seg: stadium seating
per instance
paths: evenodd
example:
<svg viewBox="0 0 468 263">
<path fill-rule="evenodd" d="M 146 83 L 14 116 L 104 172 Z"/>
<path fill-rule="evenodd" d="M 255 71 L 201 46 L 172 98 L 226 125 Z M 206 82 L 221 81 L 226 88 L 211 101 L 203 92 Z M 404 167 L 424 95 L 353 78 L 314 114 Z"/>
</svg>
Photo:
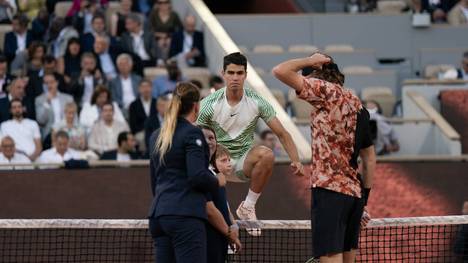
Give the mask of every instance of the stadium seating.
<svg viewBox="0 0 468 263">
<path fill-rule="evenodd" d="M 389 87 L 368 87 L 364 88 L 361 92 L 361 99 L 364 100 L 371 100 L 375 101 L 380 105 L 382 110 L 382 114 L 387 117 L 391 117 L 392 115 L 394 106 L 396 102 L 396 98 Z"/>
<path fill-rule="evenodd" d="M 256 45 L 253 50 L 254 53 L 283 53 L 284 51 L 284 50 L 281 46 L 277 45 Z"/>
</svg>

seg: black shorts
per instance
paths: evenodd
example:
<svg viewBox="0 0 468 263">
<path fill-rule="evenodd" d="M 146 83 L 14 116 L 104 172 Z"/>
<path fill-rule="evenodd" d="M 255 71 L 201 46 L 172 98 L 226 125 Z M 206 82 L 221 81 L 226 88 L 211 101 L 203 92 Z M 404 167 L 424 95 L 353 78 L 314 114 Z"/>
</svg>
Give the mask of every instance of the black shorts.
<svg viewBox="0 0 468 263">
<path fill-rule="evenodd" d="M 364 203 L 362 199 L 321 188 L 312 188 L 312 195 L 311 219 L 312 229 L 312 240 L 313 256 L 317 257 L 349 251 L 358 248 L 360 225 L 364 207 Z"/>
</svg>

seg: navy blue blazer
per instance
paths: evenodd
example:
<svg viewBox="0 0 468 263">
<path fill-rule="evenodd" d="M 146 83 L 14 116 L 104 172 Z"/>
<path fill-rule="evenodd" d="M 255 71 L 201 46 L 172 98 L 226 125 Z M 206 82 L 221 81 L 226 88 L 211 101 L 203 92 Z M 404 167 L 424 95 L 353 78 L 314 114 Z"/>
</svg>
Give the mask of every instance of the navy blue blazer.
<svg viewBox="0 0 468 263">
<path fill-rule="evenodd" d="M 195 31 L 193 34 L 193 41 L 192 48 L 196 48 L 200 51 L 200 55 L 194 58 L 194 64 L 193 66 L 197 67 L 201 67 L 206 66 L 205 59 L 204 40 L 203 33 L 199 31 Z M 184 32 L 183 30 L 174 33 L 171 40 L 170 52 L 169 57 L 172 57 L 182 52 L 183 50 L 184 36 Z"/>
<path fill-rule="evenodd" d="M 176 128 L 173 136 L 172 147 L 165 155 L 163 164 L 159 160 L 159 155 L 154 146 L 159 133 L 160 129 L 156 130 L 151 137 L 150 142 L 150 153 L 151 187 L 153 195 L 153 200 L 148 217 L 153 218 L 166 215 L 171 215 L 195 217 L 203 219 L 207 219 L 206 206 L 207 199 L 206 197 L 207 193 L 218 189 L 218 181 L 208 168 L 209 162 L 209 150 L 202 132 L 199 128 L 193 125 L 184 118 L 178 118 Z"/>
<path fill-rule="evenodd" d="M 15 33 L 12 31 L 5 34 L 4 43 L 4 53 L 7 58 L 8 61 L 10 62 L 15 58 L 16 54 L 16 50 L 18 49 L 18 45 Z M 29 47 L 29 46 L 34 39 L 33 40 L 32 34 L 30 30 L 28 30 L 26 34 L 26 48 Z"/>
</svg>

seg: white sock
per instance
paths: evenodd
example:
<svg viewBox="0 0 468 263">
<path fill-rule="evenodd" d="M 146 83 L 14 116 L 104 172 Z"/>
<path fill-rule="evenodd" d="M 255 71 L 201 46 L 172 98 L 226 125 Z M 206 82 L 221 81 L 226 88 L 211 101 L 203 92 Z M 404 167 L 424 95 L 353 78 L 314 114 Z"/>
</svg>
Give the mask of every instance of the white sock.
<svg viewBox="0 0 468 263">
<path fill-rule="evenodd" d="M 261 194 L 262 193 L 256 193 L 249 189 L 248 195 L 247 195 L 245 200 L 244 202 L 244 206 L 252 208 L 255 207 L 257 201 Z"/>
</svg>

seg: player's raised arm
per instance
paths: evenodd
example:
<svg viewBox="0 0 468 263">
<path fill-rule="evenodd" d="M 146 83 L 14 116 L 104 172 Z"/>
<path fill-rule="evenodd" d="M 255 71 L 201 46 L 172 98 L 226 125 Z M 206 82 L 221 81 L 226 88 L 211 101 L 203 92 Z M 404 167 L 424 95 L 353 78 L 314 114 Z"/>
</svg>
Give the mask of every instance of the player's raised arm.
<svg viewBox="0 0 468 263">
<path fill-rule="evenodd" d="M 320 53 L 314 53 L 312 56 L 304 58 L 292 59 L 281 63 L 274 67 L 272 71 L 275 77 L 290 87 L 294 89 L 298 92 L 300 92 L 302 88 L 303 84 L 303 78 L 297 73 L 301 70 L 305 68 L 321 68 L 323 64 L 330 63 L 330 58 Z"/>
</svg>

